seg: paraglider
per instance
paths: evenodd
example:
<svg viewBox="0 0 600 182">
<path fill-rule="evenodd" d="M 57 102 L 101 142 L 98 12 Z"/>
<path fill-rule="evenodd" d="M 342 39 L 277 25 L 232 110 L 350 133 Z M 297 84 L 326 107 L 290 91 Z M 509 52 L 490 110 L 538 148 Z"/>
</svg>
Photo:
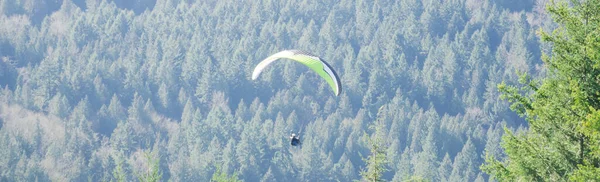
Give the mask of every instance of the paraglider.
<svg viewBox="0 0 600 182">
<path fill-rule="evenodd" d="M 294 133 L 292 133 L 290 137 L 290 141 L 291 139 L 290 144 L 293 146 L 297 146 L 301 144 L 300 141 L 299 136 L 298 136 Z"/>
<path fill-rule="evenodd" d="M 337 97 L 341 91 L 341 86 L 339 78 L 336 73 L 330 65 L 317 56 L 311 54 L 303 51 L 295 50 L 285 50 L 274 54 L 268 57 L 259 63 L 255 68 L 252 75 L 252 80 L 257 79 L 260 74 L 267 66 L 273 62 L 282 58 L 290 59 L 298 62 L 303 64 L 308 67 L 315 72 L 326 81 L 333 91 Z"/>
</svg>

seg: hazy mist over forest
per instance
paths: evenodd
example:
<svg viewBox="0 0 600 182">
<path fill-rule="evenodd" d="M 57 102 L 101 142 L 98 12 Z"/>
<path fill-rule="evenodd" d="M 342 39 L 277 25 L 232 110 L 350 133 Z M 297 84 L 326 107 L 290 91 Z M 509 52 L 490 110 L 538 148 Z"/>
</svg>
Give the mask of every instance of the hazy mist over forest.
<svg viewBox="0 0 600 182">
<path fill-rule="evenodd" d="M 499 83 L 518 84 L 519 73 L 528 72 L 534 79 L 547 74 L 541 58 L 551 47 L 540 40 L 537 30 L 552 31 L 556 26 L 545 10 L 547 0 L 200 0 L 0 0 L 0 181 L 218 181 L 228 178 L 246 181 L 349 181 L 362 179 L 361 171 L 367 171 L 367 158 L 372 152 L 370 138 L 379 138 L 386 163 L 381 178 L 388 181 L 424 180 L 429 181 L 488 181 L 491 177 L 480 169 L 488 153 L 499 159 L 507 157 L 500 144 L 506 128 L 517 133 L 528 129 L 528 123 L 510 108 L 510 103 L 500 98 Z M 274 62 L 255 81 L 250 78 L 255 65 L 270 55 L 285 49 L 298 49 L 320 56 L 338 72 L 343 89 L 337 97 L 324 80 L 305 66 L 293 61 Z M 302 147 L 290 146 L 288 137 L 292 131 L 301 133 Z"/>
</svg>

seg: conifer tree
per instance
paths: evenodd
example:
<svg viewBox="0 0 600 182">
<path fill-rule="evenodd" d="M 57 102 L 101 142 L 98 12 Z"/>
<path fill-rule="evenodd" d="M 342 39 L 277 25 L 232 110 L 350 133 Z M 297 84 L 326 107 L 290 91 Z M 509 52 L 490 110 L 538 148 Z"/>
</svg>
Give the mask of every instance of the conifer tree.
<svg viewBox="0 0 600 182">
<path fill-rule="evenodd" d="M 512 103 L 511 108 L 528 120 L 530 129 L 524 134 L 515 134 L 507 130 L 507 134 L 503 138 L 503 147 L 507 155 L 507 159 L 501 162 L 493 156 L 488 154 L 483 169 L 499 181 L 540 181 L 544 180 L 557 181 L 598 181 L 600 177 L 600 156 L 598 143 L 600 139 L 600 56 L 600 0 L 574 0 L 566 2 L 551 2 L 547 9 L 559 26 L 556 30 L 551 33 L 541 31 L 542 40 L 553 45 L 551 56 L 543 55 L 542 57 L 548 68 L 547 77 L 540 80 L 530 80 L 526 73 L 521 76 L 521 83 L 526 85 L 522 87 L 501 84 L 497 87 L 503 92 L 503 97 Z"/>
</svg>

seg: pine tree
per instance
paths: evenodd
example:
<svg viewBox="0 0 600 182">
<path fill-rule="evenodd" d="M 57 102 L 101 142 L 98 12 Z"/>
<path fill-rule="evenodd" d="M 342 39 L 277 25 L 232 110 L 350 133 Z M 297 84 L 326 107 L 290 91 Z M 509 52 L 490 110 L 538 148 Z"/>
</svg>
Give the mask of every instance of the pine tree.
<svg viewBox="0 0 600 182">
<path fill-rule="evenodd" d="M 127 164 L 122 153 L 120 152 L 119 152 L 113 157 L 115 160 L 116 165 L 115 168 L 113 170 L 113 178 L 118 182 L 123 182 L 128 181 L 126 170 Z"/>
<path fill-rule="evenodd" d="M 449 179 L 452 169 L 452 162 L 448 154 L 449 153 L 446 153 L 438 169 L 438 175 L 440 179 L 440 181 L 444 182 L 449 181 Z"/>
<path fill-rule="evenodd" d="M 440 181 L 440 178 L 437 172 L 438 168 L 437 167 L 437 149 L 435 145 L 434 136 L 434 132 L 429 132 L 428 136 L 424 142 L 423 150 L 417 154 L 413 159 L 414 173 L 415 175 L 433 181 Z"/>
<path fill-rule="evenodd" d="M 478 161 L 478 156 L 471 138 L 469 138 L 464 145 L 462 150 L 456 156 L 452 167 L 452 171 L 449 177 L 449 181 L 472 181 L 476 178 Z"/>
<path fill-rule="evenodd" d="M 553 33 L 541 32 L 542 40 L 552 44 L 553 48 L 550 56 L 545 55 L 541 56 L 548 68 L 548 76 L 540 80 L 532 80 L 525 74 L 521 75 L 521 82 L 524 87 L 509 86 L 503 83 L 497 87 L 503 92 L 503 97 L 512 103 L 511 108 L 528 120 L 530 126 L 526 134 L 515 134 L 506 129 L 502 145 L 508 158 L 503 161 L 499 161 L 496 156 L 488 155 L 483 170 L 499 181 L 564 181 L 568 180 L 579 181 L 596 181 L 600 179 L 600 156 L 598 143 L 600 139 L 600 76 L 600 25 L 600 0 L 582 0 L 584 1 L 552 2 L 548 5 L 547 9 L 559 26 Z M 520 93 L 529 93 L 524 96 Z"/>
<path fill-rule="evenodd" d="M 384 181 L 383 177 L 383 173 L 388 170 L 387 165 L 388 161 L 387 160 L 385 144 L 380 132 L 382 126 L 380 125 L 378 126 L 374 126 L 376 129 L 374 136 L 365 136 L 368 140 L 367 142 L 369 146 L 370 152 L 369 156 L 365 159 L 362 159 L 367 163 L 366 170 L 363 169 L 360 174 L 365 181 L 373 182 Z"/>
<path fill-rule="evenodd" d="M 48 107 L 49 113 L 54 115 L 60 118 L 66 118 L 68 115 L 70 110 L 68 101 L 61 93 L 57 93 L 50 101 Z"/>
<path fill-rule="evenodd" d="M 222 171 L 220 167 L 219 166 L 213 175 L 212 174 L 211 182 L 235 182 L 242 181 L 238 179 L 237 173 L 235 173 L 231 176 L 228 176 L 226 172 Z"/>
<path fill-rule="evenodd" d="M 161 181 L 163 174 L 160 170 L 160 158 L 161 157 L 157 156 L 156 152 L 145 151 L 143 154 L 146 160 L 147 170 L 141 173 L 143 174 L 138 174 L 137 176 L 139 181 L 150 182 L 157 182 Z"/>
</svg>

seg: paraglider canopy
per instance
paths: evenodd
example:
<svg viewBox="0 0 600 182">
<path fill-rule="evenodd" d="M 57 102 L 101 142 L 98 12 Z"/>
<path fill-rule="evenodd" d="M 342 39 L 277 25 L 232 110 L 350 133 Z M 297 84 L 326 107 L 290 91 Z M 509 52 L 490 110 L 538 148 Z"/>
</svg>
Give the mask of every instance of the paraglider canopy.
<svg viewBox="0 0 600 182">
<path fill-rule="evenodd" d="M 333 91 L 337 97 L 341 91 L 341 86 L 339 78 L 336 73 L 330 65 L 317 56 L 311 54 L 303 51 L 295 50 L 285 50 L 274 54 L 268 57 L 259 63 L 255 68 L 252 75 L 252 79 L 255 80 L 266 67 L 273 62 L 282 58 L 290 59 L 298 62 L 303 64 L 308 67 L 315 72 L 326 81 Z"/>
</svg>

